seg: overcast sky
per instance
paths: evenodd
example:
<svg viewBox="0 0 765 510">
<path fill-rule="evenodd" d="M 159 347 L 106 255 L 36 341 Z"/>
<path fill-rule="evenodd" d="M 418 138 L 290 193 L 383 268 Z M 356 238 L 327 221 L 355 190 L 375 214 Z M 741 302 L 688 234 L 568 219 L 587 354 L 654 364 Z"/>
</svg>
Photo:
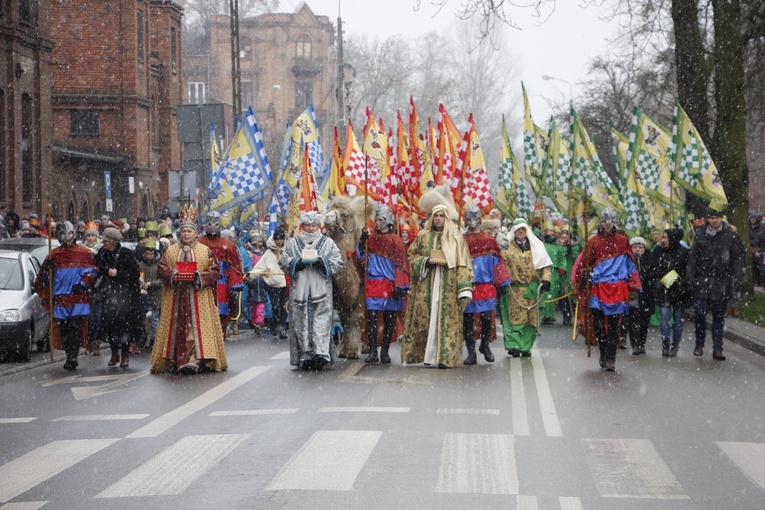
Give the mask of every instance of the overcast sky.
<svg viewBox="0 0 765 510">
<path fill-rule="evenodd" d="M 542 79 L 542 75 L 549 75 L 570 82 L 573 90 L 575 108 L 578 90 L 577 83 L 587 75 L 587 63 L 606 49 L 609 38 L 613 38 L 618 28 L 617 23 L 604 21 L 602 17 L 608 11 L 594 7 L 582 8 L 580 0 L 555 1 L 555 11 L 549 16 L 543 16 L 544 22 L 530 9 L 514 9 L 513 14 L 519 29 L 507 30 L 509 44 L 520 65 L 519 79 L 525 83 L 528 92 L 535 121 L 544 126 L 551 112 L 546 98 L 558 104 L 566 104 L 571 90 L 565 82 Z M 457 13 L 463 0 L 450 0 L 440 11 L 427 0 L 422 0 L 419 10 L 415 11 L 416 0 L 344 0 L 340 5 L 345 34 L 366 34 L 371 37 L 417 36 L 432 31 L 442 31 L 458 19 Z M 339 0 L 306 0 L 307 5 L 317 14 L 329 16 L 332 22 L 336 23 Z M 280 10 L 292 11 L 301 4 L 301 0 L 281 0 Z"/>
</svg>

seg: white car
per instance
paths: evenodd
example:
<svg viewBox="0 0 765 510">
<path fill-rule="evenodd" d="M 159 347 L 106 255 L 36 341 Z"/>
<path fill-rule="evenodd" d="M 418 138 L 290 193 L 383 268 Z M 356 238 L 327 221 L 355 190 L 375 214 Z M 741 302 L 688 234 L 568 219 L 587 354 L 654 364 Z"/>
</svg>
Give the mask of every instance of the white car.
<svg viewBox="0 0 765 510">
<path fill-rule="evenodd" d="M 50 320 L 40 298 L 33 288 L 34 281 L 41 268 L 40 262 L 32 254 L 20 251 L 0 250 L 0 353 L 13 355 L 22 361 L 29 361 L 34 345 L 40 353 L 49 347 L 49 334 Z"/>
</svg>

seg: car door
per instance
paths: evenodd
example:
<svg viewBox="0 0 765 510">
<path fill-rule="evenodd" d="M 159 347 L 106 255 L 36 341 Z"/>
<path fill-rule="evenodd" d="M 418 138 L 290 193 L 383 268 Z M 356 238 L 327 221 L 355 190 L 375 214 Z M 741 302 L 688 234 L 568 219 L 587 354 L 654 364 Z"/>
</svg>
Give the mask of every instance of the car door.
<svg viewBox="0 0 765 510">
<path fill-rule="evenodd" d="M 47 311 L 43 306 L 41 298 L 34 290 L 32 286 L 41 268 L 40 264 L 34 256 L 25 257 L 25 262 L 28 268 L 26 272 L 30 280 L 31 303 L 33 319 L 35 326 L 35 342 L 47 338 L 49 327 L 49 319 Z"/>
</svg>

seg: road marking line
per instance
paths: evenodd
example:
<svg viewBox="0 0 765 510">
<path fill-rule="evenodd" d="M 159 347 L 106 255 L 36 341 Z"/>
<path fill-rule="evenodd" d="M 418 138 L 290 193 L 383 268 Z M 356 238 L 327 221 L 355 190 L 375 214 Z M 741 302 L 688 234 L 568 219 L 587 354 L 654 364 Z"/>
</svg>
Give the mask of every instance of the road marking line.
<svg viewBox="0 0 765 510">
<path fill-rule="evenodd" d="M 318 410 L 319 413 L 342 412 L 348 412 L 352 413 L 359 412 L 384 413 L 408 413 L 411 409 L 407 407 L 325 407 Z"/>
<path fill-rule="evenodd" d="M 549 384 L 539 349 L 535 347 L 531 359 L 538 399 L 540 404 L 543 422 L 547 436 L 552 437 L 561 437 L 562 433 Z"/>
<path fill-rule="evenodd" d="M 341 490 L 348 491 L 353 490 L 353 485 L 361 469 L 371 454 L 382 435 L 382 431 L 367 431 L 338 430 L 316 432 L 291 458 L 265 489 L 274 491 L 281 490 Z"/>
<path fill-rule="evenodd" d="M 748 478 L 762 490 L 765 491 L 765 444 L 759 443 L 729 442 L 715 442 L 718 446 Z"/>
<path fill-rule="evenodd" d="M 223 434 L 219 435 L 205 435 L 187 436 L 134 470 L 94 497 L 99 498 L 134 497 L 139 496 L 174 495 L 180 494 L 185 490 L 199 477 L 222 460 L 230 452 L 251 435 L 249 434 Z"/>
<path fill-rule="evenodd" d="M 99 421 L 122 420 L 141 420 L 151 415 L 149 414 L 113 414 L 111 415 L 91 415 L 69 416 L 65 416 L 53 419 L 52 422 L 63 422 L 86 421 Z"/>
<path fill-rule="evenodd" d="M 94 439 L 90 440 L 57 440 L 37 448 L 20 457 L 0 466 L 0 479 L 2 483 L 0 487 L 0 502 L 6 502 L 60 473 L 66 469 L 118 441 L 120 439 Z"/>
<path fill-rule="evenodd" d="M 593 477 L 599 491 L 603 497 L 626 498 L 682 499 L 689 499 L 673 474 L 650 441 L 643 439 L 582 439 Z"/>
<path fill-rule="evenodd" d="M 520 358 L 511 358 L 510 363 L 511 387 L 512 409 L 513 431 L 514 435 L 529 436 L 529 429 L 523 375 L 522 362 Z"/>
<path fill-rule="evenodd" d="M 521 495 L 517 495 L 516 498 L 517 510 L 538 510 L 538 504 L 536 496 Z"/>
<path fill-rule="evenodd" d="M 565 497 L 561 496 L 559 499 L 561 510 L 584 510 L 584 508 L 581 499 L 578 497 Z"/>
<path fill-rule="evenodd" d="M 501 410 L 495 409 L 482 409 L 460 408 L 440 408 L 435 412 L 438 414 L 454 414 L 477 415 L 499 415 Z"/>
<path fill-rule="evenodd" d="M 435 491 L 439 493 L 513 494 L 518 494 L 519 488 L 513 435 L 453 433 L 447 433 L 442 448 L 438 482 Z"/>
<path fill-rule="evenodd" d="M 222 383 L 187 403 L 161 416 L 125 437 L 136 438 L 155 437 L 166 431 L 184 419 L 209 405 L 268 370 L 269 366 L 257 366 L 249 369 Z"/>
<path fill-rule="evenodd" d="M 0 418 L 0 424 L 6 424 L 25 423 L 30 422 L 38 418 L 34 417 L 19 417 L 17 418 Z"/>
<path fill-rule="evenodd" d="M 66 384 L 90 382 L 115 381 L 130 379 L 134 379 L 136 374 L 148 374 L 150 371 L 143 371 L 134 373 L 93 376 L 83 376 L 77 375 L 51 379 L 40 383 L 41 387 L 47 387 L 59 384 Z"/>
<path fill-rule="evenodd" d="M 271 357 L 270 360 L 289 360 L 290 358 L 290 351 L 283 351 Z"/>
<path fill-rule="evenodd" d="M 42 507 L 48 503 L 48 501 L 35 501 L 33 502 L 22 502 L 8 503 L 0 506 L 0 510 L 36 510 Z"/>
<path fill-rule="evenodd" d="M 287 414 L 293 414 L 297 412 L 298 408 L 294 408 L 290 409 L 267 409 L 247 410 L 219 411 L 211 412 L 208 416 L 214 417 L 229 416 L 239 416 L 262 415 Z"/>
</svg>

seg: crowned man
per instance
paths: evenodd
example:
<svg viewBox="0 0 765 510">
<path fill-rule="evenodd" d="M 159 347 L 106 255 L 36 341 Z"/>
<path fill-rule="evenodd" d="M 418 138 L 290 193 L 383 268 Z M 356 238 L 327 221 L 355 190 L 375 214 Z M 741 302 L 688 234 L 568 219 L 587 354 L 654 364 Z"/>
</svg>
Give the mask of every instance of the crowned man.
<svg viewBox="0 0 765 510">
<path fill-rule="evenodd" d="M 199 238 L 200 243 L 210 248 L 220 265 L 220 278 L 217 285 L 217 296 L 218 308 L 224 339 L 228 339 L 228 326 L 232 315 L 238 316 L 240 309 L 240 297 L 243 286 L 243 280 L 242 265 L 238 249 L 233 242 L 221 236 L 221 214 L 215 210 L 206 214 L 205 235 Z"/>
<path fill-rule="evenodd" d="M 370 352 L 365 360 L 366 363 L 390 363 L 389 348 L 392 338 L 397 317 L 404 308 L 404 297 L 409 288 L 410 268 L 407 256 L 407 249 L 402 240 L 393 230 L 395 223 L 391 209 L 386 205 L 379 205 L 375 212 L 375 231 L 367 236 L 365 231 L 357 248 L 359 257 L 363 261 L 366 268 L 365 290 L 366 294 L 366 331 L 369 341 Z M 379 359 L 377 350 L 378 318 L 381 311 L 384 325 Z"/>
<path fill-rule="evenodd" d="M 501 258 L 500 249 L 493 235 L 480 229 L 482 222 L 481 211 L 476 205 L 470 205 L 465 209 L 464 220 L 467 231 L 464 235 L 472 259 L 473 275 L 473 300 L 466 305 L 463 320 L 463 335 L 469 356 L 462 362 L 466 365 L 473 365 L 477 363 L 475 344 L 474 322 L 478 321 L 480 325 L 480 344 L 479 351 L 487 362 L 493 362 L 495 358 L 489 347 L 490 341 L 492 341 L 498 292 L 504 292 L 510 283 L 509 273 Z"/>
<path fill-rule="evenodd" d="M 509 234 L 510 246 L 502 252 L 502 257 L 509 271 L 512 284 L 509 292 L 502 296 L 502 301 L 500 305 L 505 347 L 511 357 L 529 356 L 538 332 L 539 313 L 538 306 L 543 296 L 550 288 L 551 270 L 552 262 L 541 240 L 534 235 L 525 219 L 519 218 L 513 222 L 513 226 Z"/>
</svg>

